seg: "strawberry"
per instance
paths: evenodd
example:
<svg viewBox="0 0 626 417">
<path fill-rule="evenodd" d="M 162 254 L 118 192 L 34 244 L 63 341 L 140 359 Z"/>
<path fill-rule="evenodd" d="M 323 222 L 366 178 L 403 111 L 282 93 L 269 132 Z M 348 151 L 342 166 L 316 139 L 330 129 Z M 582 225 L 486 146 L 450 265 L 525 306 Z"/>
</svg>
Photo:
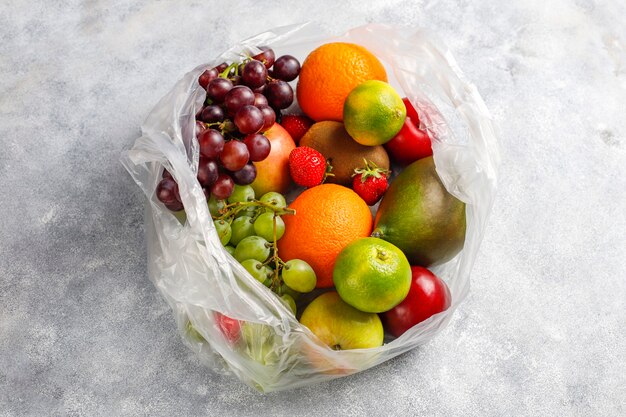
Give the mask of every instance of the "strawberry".
<svg viewBox="0 0 626 417">
<path fill-rule="evenodd" d="M 289 170 L 292 178 L 296 184 L 306 187 L 313 187 L 322 183 L 328 175 L 333 175 L 329 172 L 331 168 L 322 154 L 313 148 L 302 146 L 292 150 L 289 156 Z"/>
<path fill-rule="evenodd" d="M 284 115 L 280 123 L 283 128 L 288 131 L 295 143 L 297 144 L 302 137 L 315 122 L 306 116 L 302 115 Z"/>
<path fill-rule="evenodd" d="M 371 161 L 364 160 L 365 164 L 365 167 L 356 169 L 353 175 L 353 190 L 370 206 L 376 204 L 381 198 L 385 192 L 388 186 L 388 179 L 390 172 L 386 170 L 377 167 L 377 165 Z"/>
</svg>

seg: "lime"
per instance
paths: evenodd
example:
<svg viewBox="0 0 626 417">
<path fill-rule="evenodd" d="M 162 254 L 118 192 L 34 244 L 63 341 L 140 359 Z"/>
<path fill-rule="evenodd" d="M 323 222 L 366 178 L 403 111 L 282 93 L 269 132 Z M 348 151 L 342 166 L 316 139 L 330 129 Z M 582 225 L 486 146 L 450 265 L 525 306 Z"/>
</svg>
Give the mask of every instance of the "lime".
<svg viewBox="0 0 626 417">
<path fill-rule="evenodd" d="M 406 108 L 399 94 L 387 83 L 376 80 L 371 80 L 360 84 L 351 91 L 344 103 L 343 115 L 345 128 L 349 135 L 357 142 L 363 145 L 370 146 L 382 145 L 390 140 L 402 129 L 406 116 Z"/>
<path fill-rule="evenodd" d="M 366 312 L 378 313 L 387 311 L 394 307 L 404 300 L 409 291 L 411 283 L 411 271 L 409 262 L 401 250 L 389 242 L 376 238 L 367 237 L 354 241 L 344 248 L 337 258 L 333 272 L 333 280 L 340 297 L 347 303 L 357 309 Z"/>
</svg>

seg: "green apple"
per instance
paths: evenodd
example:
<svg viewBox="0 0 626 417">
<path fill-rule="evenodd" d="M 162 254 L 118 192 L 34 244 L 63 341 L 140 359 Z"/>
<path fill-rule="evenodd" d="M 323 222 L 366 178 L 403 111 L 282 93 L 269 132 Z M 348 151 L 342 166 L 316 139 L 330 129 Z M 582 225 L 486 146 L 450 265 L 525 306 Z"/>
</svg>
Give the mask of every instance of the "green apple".
<svg viewBox="0 0 626 417">
<path fill-rule="evenodd" d="M 277 339 L 274 329 L 270 326 L 258 323 L 248 322 L 244 322 L 242 326 L 242 338 L 244 342 L 244 348 L 245 352 L 250 358 L 259 363 L 267 366 L 276 364 L 280 358 L 279 352 L 280 346 L 275 339 Z"/>
<path fill-rule="evenodd" d="M 381 321 L 376 313 L 368 313 L 360 311 L 349 305 L 340 298 L 338 293 L 333 291 L 322 294 L 310 303 L 302 314 L 300 322 L 307 327 L 321 340 L 332 349 L 339 350 L 373 348 L 383 345 L 384 332 Z"/>
</svg>

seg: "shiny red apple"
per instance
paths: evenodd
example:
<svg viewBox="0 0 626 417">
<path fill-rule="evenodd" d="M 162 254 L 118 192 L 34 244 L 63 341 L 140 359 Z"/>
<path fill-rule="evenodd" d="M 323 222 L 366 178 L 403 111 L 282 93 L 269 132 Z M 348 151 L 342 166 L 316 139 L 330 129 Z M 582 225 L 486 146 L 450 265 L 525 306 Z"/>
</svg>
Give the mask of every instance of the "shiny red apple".
<svg viewBox="0 0 626 417">
<path fill-rule="evenodd" d="M 407 116 L 403 126 L 396 136 L 384 145 L 387 151 L 394 160 L 403 165 L 409 164 L 419 159 L 432 155 L 431 139 L 426 132 L 419 129 L 419 117 L 415 109 L 407 97 L 402 100 L 406 108 Z"/>
<path fill-rule="evenodd" d="M 397 338 L 410 328 L 436 314 L 446 310 L 450 306 L 451 300 L 450 292 L 445 282 L 427 269 L 419 266 L 411 266 L 412 280 L 410 289 L 406 298 L 397 306 L 383 314 L 383 320 L 386 330 Z"/>
</svg>

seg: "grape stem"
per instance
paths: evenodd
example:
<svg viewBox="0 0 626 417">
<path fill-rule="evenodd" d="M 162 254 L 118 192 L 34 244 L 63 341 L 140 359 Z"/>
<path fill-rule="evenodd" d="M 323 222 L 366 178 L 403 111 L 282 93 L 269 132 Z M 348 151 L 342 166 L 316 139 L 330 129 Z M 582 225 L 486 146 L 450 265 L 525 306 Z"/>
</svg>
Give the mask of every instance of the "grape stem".
<svg viewBox="0 0 626 417">
<path fill-rule="evenodd" d="M 274 214 L 273 219 L 273 242 L 271 242 L 272 255 L 262 265 L 267 265 L 274 264 L 274 273 L 270 289 L 281 296 L 282 281 L 280 272 L 286 265 L 278 255 L 277 239 L 277 217 L 281 215 L 296 215 L 296 210 L 288 208 L 278 208 L 269 203 L 263 202 L 257 199 L 246 202 L 237 202 L 225 205 L 219 212 L 220 216 L 211 216 L 216 221 L 227 221 L 231 222 L 238 213 L 250 207 L 261 207 L 272 210 Z"/>
<path fill-rule="evenodd" d="M 213 220 L 222 220 L 229 217 L 234 216 L 244 209 L 251 207 L 261 207 L 269 209 L 273 211 L 275 215 L 295 215 L 296 213 L 295 209 L 285 208 L 275 208 L 272 204 L 263 202 L 255 199 L 251 201 L 245 202 L 237 202 L 225 205 L 219 212 L 222 215 L 218 216 L 213 216 Z"/>
</svg>

